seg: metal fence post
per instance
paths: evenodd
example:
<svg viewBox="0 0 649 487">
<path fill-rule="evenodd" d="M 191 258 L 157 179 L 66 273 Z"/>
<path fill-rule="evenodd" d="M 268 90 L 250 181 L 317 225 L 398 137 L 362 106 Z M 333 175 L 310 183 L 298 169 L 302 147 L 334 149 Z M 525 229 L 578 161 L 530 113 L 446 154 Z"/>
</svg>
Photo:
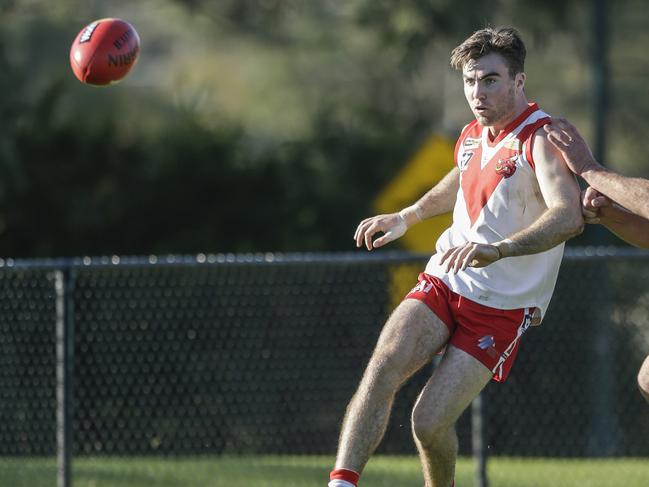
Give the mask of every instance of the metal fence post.
<svg viewBox="0 0 649 487">
<path fill-rule="evenodd" d="M 486 468 L 487 466 L 487 451 L 485 438 L 483 392 L 473 400 L 471 417 L 472 425 L 472 447 L 475 466 L 475 487 L 488 487 L 488 481 Z"/>
<path fill-rule="evenodd" d="M 56 303 L 57 382 L 57 487 L 72 487 L 71 475 L 72 401 L 72 373 L 74 348 L 73 335 L 74 316 L 73 311 L 73 291 L 74 287 L 73 272 L 69 266 L 65 268 L 54 272 Z"/>
</svg>

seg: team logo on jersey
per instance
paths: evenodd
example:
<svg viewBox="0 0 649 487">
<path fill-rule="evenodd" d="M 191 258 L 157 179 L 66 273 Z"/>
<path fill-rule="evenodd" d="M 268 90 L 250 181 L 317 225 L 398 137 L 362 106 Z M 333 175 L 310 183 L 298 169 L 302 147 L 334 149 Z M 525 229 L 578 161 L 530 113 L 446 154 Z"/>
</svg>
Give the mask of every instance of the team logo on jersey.
<svg viewBox="0 0 649 487">
<path fill-rule="evenodd" d="M 471 138 L 467 137 L 463 143 L 463 147 L 465 150 L 474 149 L 480 146 L 481 142 L 481 138 Z"/>
<path fill-rule="evenodd" d="M 518 138 L 514 137 L 512 137 L 512 138 L 504 143 L 503 147 L 512 150 L 520 150 L 521 146 L 521 142 Z"/>
<path fill-rule="evenodd" d="M 463 152 L 458 164 L 460 171 L 465 171 L 467 168 L 468 164 L 474 153 L 473 151 L 469 151 L 467 152 Z"/>
<path fill-rule="evenodd" d="M 516 159 L 519 157 L 516 155 L 506 159 L 499 159 L 495 166 L 495 172 L 500 175 L 501 175 L 505 178 L 509 178 L 515 173 L 516 169 Z"/>
</svg>

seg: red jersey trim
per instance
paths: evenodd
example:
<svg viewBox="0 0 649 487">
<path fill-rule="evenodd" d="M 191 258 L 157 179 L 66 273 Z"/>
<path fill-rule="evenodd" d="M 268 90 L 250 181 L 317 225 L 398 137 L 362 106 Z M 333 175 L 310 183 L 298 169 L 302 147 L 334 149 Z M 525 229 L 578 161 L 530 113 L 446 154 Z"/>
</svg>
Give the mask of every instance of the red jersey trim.
<svg viewBox="0 0 649 487">
<path fill-rule="evenodd" d="M 465 139 L 470 130 L 478 124 L 477 120 L 473 120 L 462 129 L 461 133 L 456 142 L 454 153 L 454 159 L 455 165 L 459 167 L 458 160 L 458 155 L 460 148 L 464 142 Z"/>
<path fill-rule="evenodd" d="M 544 117 L 529 125 L 522 130 L 518 135 L 519 140 L 525 145 L 525 157 L 531 167 L 534 172 L 535 170 L 535 163 L 533 159 L 533 137 L 535 133 L 538 129 L 551 122 L 551 117 Z"/>
</svg>

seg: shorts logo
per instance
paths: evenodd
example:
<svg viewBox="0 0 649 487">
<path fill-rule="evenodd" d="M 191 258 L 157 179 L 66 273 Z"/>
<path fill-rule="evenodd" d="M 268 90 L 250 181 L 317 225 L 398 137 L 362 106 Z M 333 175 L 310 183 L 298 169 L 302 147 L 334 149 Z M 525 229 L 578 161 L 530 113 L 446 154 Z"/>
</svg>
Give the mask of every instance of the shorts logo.
<svg viewBox="0 0 649 487">
<path fill-rule="evenodd" d="M 514 156 L 507 159 L 499 159 L 495 166 L 495 172 L 500 175 L 501 175 L 505 178 L 509 178 L 515 173 L 516 169 L 516 160 L 518 156 Z"/>
<path fill-rule="evenodd" d="M 491 335 L 487 335 L 479 339 L 478 344 L 479 347 L 484 350 L 495 345 L 495 340 L 493 336 Z"/>
<path fill-rule="evenodd" d="M 430 292 L 433 286 L 433 283 L 424 281 L 425 280 L 422 280 L 418 282 L 418 283 L 411 291 L 411 293 L 421 292 L 426 293 Z"/>
<path fill-rule="evenodd" d="M 495 346 L 495 338 L 491 335 L 486 335 L 478 340 L 478 347 L 483 350 L 486 350 L 488 354 L 492 357 L 496 357 L 498 355 Z"/>
</svg>

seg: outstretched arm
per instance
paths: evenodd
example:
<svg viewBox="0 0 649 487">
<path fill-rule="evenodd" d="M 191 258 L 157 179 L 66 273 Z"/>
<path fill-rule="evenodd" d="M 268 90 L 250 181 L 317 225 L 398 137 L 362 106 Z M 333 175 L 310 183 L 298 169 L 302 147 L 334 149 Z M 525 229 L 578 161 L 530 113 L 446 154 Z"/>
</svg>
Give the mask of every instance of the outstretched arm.
<svg viewBox="0 0 649 487">
<path fill-rule="evenodd" d="M 380 247 L 404 235 L 409 227 L 423 220 L 449 212 L 453 209 L 459 187 L 459 170 L 456 166 L 445 177 L 414 204 L 396 213 L 386 214 L 374 216 L 361 221 L 356 230 L 354 236 L 356 246 L 361 247 L 364 243 L 368 250 Z M 384 234 L 373 241 L 374 235 L 380 232 Z"/>
<path fill-rule="evenodd" d="M 583 228 L 583 220 L 580 209 L 579 198 L 579 188 L 573 174 L 569 171 L 560 154 L 546 139 L 540 129 L 533 137 L 533 156 L 536 163 L 536 171 L 540 189 L 547 206 L 546 210 L 533 224 L 502 241 L 491 244 L 482 244 L 470 242 L 462 246 L 449 249 L 440 259 L 441 263 L 446 262 L 446 270 L 456 272 L 467 267 L 484 267 L 502 258 L 538 253 L 550 249 L 581 232 Z"/>
<path fill-rule="evenodd" d="M 581 177 L 592 187 L 600 193 L 608 197 L 632 212 L 649 220 L 649 180 L 638 178 L 626 177 L 609 170 L 600 165 L 593 156 L 587 144 L 574 126 L 564 119 L 553 119 L 552 124 L 545 126 L 548 140 L 561 151 L 568 165 L 573 172 Z"/>
</svg>

